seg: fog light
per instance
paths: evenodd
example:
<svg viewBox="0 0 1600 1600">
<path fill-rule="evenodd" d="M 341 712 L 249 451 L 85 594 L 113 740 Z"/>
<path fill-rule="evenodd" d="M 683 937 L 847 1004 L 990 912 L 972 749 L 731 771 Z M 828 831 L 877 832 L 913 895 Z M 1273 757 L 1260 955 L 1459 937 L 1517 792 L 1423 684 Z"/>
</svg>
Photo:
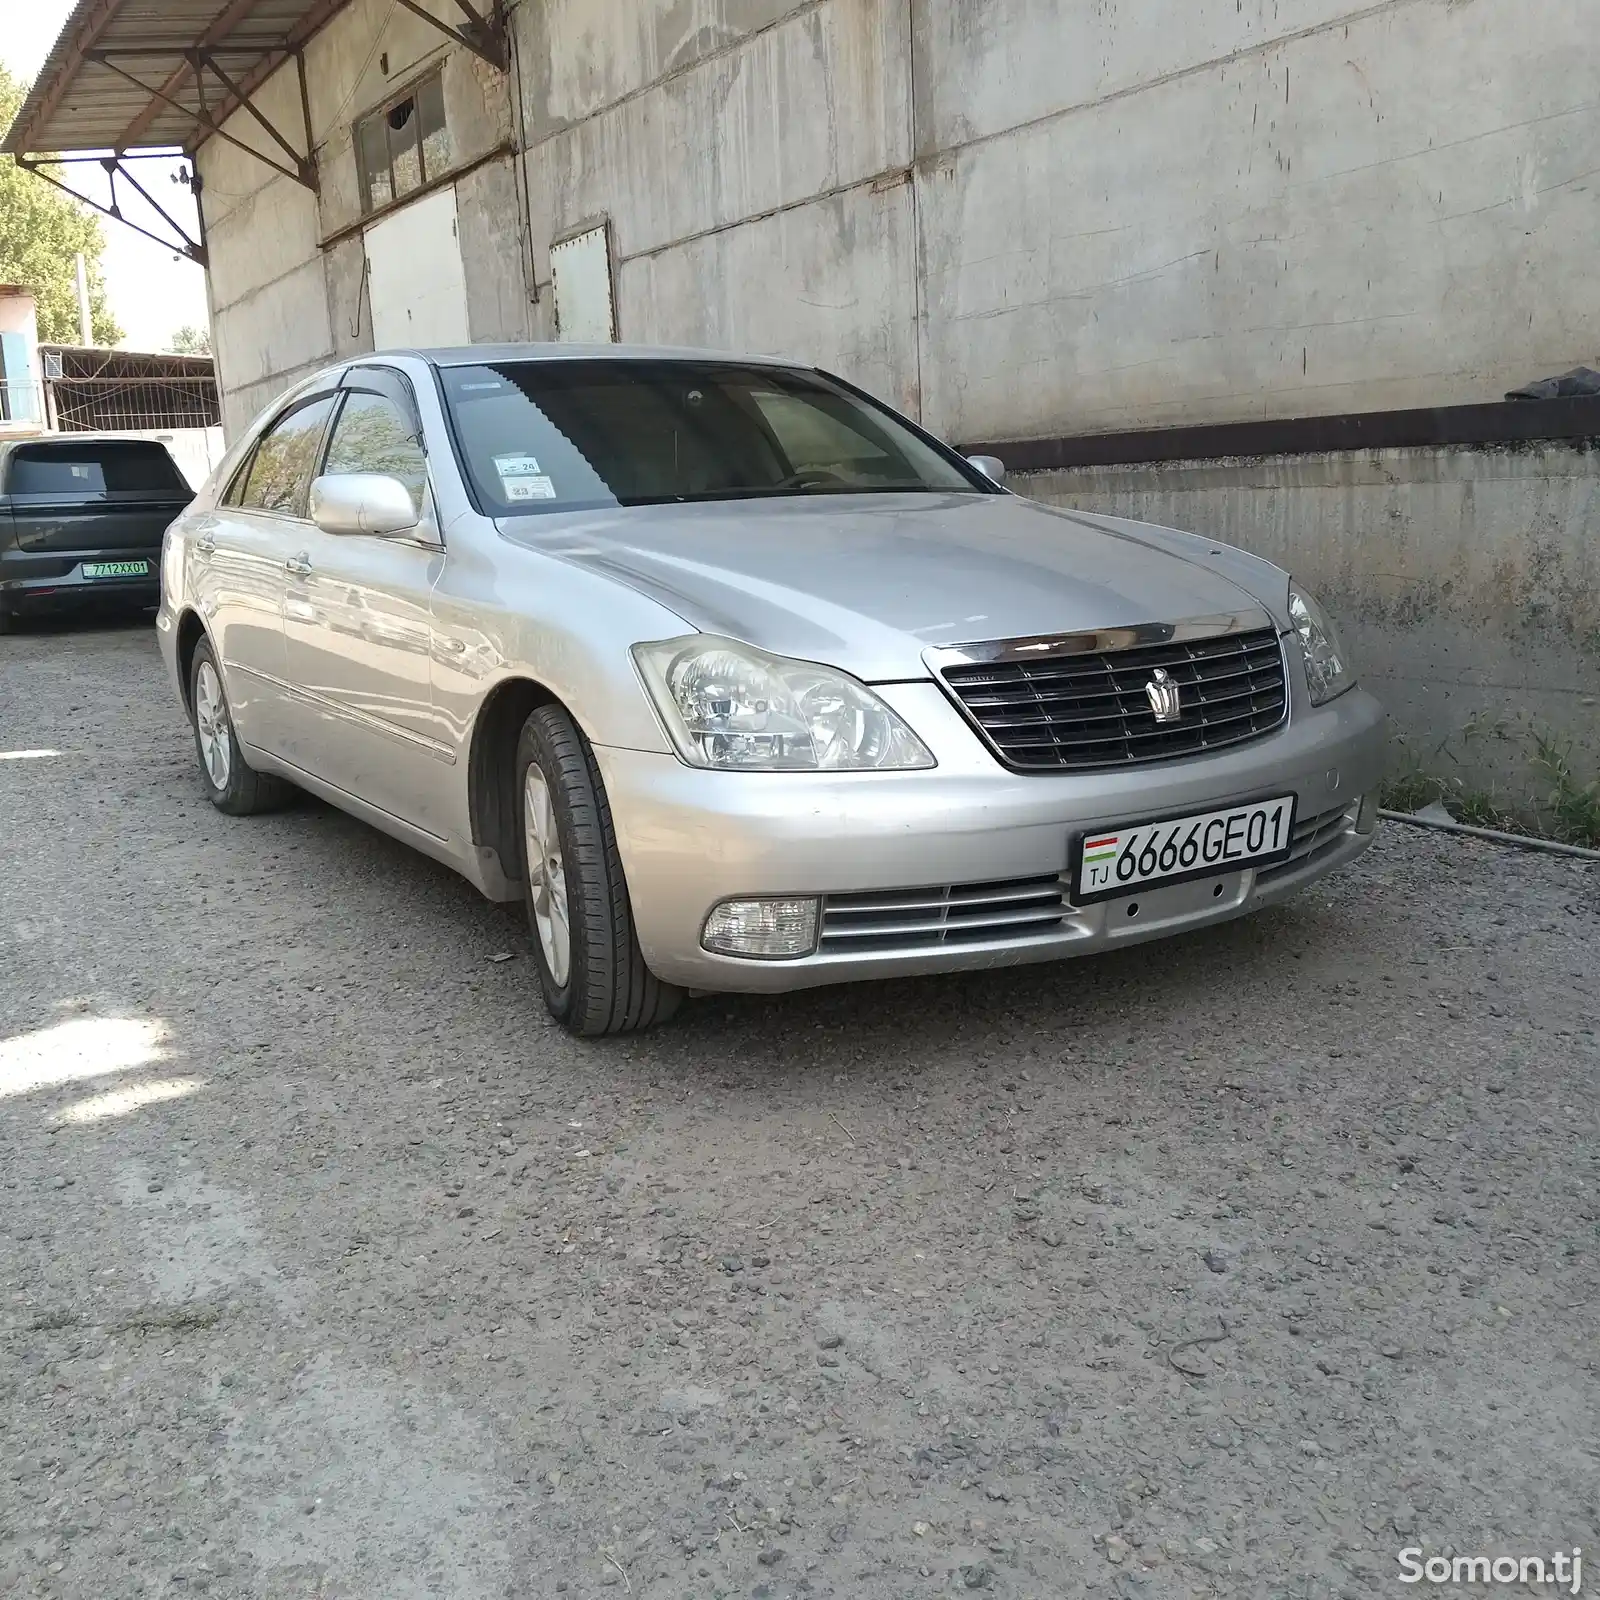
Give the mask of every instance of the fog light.
<svg viewBox="0 0 1600 1600">
<path fill-rule="evenodd" d="M 810 954 L 816 946 L 819 903 L 814 897 L 731 900 L 715 906 L 706 920 L 702 938 L 703 948 L 720 954 L 761 959 L 793 958 Z"/>
</svg>

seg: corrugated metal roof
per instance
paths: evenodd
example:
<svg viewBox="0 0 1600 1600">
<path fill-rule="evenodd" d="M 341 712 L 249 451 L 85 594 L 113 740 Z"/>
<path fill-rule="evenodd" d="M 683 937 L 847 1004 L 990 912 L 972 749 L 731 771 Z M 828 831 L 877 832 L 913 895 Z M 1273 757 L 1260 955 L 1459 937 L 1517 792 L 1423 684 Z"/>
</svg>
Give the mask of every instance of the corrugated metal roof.
<svg viewBox="0 0 1600 1600">
<path fill-rule="evenodd" d="M 202 49 L 214 52 L 227 75 L 248 92 L 299 43 L 324 24 L 348 0 L 79 0 L 0 148 L 16 154 L 69 153 L 109 150 L 195 147 L 205 134 L 190 112 L 199 111 L 202 98 L 184 52 Z M 235 102 L 215 75 L 206 73 L 205 103 L 214 119 L 234 108 Z"/>
</svg>

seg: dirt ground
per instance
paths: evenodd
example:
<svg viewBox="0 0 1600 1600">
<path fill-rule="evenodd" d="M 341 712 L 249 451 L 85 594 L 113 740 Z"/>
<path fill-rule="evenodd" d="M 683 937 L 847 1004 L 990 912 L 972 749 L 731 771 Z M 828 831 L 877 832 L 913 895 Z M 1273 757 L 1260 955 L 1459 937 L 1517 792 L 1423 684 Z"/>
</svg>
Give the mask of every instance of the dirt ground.
<svg viewBox="0 0 1600 1600">
<path fill-rule="evenodd" d="M 671 1597 L 1206 1596 L 1403 1595 L 1397 1553 L 1600 1551 L 1596 1359 L 1600 870 L 1389 826 L 1363 862 L 1287 907 L 1206 935 L 1081 963 L 760 1000 L 699 1000 L 668 1030 L 605 1045 L 575 1043 L 544 1020 L 519 922 L 440 868 L 319 803 L 248 821 L 211 810 L 146 626 L 35 629 L 0 644 L 0 1592 L 9 1596 Z"/>
</svg>

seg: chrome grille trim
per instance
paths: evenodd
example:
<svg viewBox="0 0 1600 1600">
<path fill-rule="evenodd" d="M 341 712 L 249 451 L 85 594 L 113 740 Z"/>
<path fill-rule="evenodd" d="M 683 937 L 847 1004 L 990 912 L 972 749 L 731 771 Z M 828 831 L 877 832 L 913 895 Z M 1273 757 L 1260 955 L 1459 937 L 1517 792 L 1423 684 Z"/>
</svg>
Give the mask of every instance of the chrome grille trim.
<svg viewBox="0 0 1600 1600">
<path fill-rule="evenodd" d="M 1067 916 L 1064 879 L 1055 875 L 983 883 L 829 895 L 823 899 L 819 952 L 857 952 L 875 949 L 919 949 L 1047 934 L 1057 929 Z"/>
<path fill-rule="evenodd" d="M 1262 736 L 1282 725 L 1288 714 L 1288 685 L 1283 642 L 1265 614 L 1248 619 L 1265 625 L 1244 629 L 1239 616 L 1043 640 L 1017 640 L 924 653 L 945 688 L 997 757 L 1016 771 L 1050 771 L 1112 768 L 1202 754 Z M 1170 723 L 1157 723 L 1144 689 L 1158 668 L 1164 669 L 1183 695 L 1183 716 Z M 1081 650 L 1082 640 L 1104 641 L 1119 633 L 1138 638 L 1109 649 Z"/>
</svg>

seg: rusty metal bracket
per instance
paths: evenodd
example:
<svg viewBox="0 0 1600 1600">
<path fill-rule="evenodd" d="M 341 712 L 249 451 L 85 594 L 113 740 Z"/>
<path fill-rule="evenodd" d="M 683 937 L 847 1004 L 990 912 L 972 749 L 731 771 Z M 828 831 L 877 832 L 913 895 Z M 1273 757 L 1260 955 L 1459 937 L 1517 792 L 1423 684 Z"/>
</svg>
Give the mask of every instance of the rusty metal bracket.
<svg viewBox="0 0 1600 1600">
<path fill-rule="evenodd" d="M 149 153 L 131 157 L 124 155 L 101 156 L 57 157 L 17 156 L 18 165 L 80 202 L 162 246 L 185 256 L 204 267 L 208 264 L 208 253 L 203 240 L 194 237 L 160 204 L 126 164 L 130 160 L 173 160 L 177 153 Z M 86 165 L 93 163 L 107 173 L 109 196 L 104 203 L 68 185 L 44 169 L 50 166 Z M 124 215 L 117 193 L 117 180 L 119 175 L 172 230 L 176 238 L 163 237 Z"/>
<path fill-rule="evenodd" d="M 468 0 L 453 0 L 464 19 L 460 25 L 453 26 L 422 7 L 417 0 L 396 0 L 397 4 L 502 72 L 509 71 L 509 49 L 503 4 L 496 0 L 487 12 L 481 12 Z"/>
<path fill-rule="evenodd" d="M 164 103 L 195 123 L 196 129 L 224 140 L 286 177 L 316 192 L 319 184 L 308 124 L 305 130 L 306 152 L 302 155 L 252 101 L 230 72 L 220 64 L 217 51 L 189 50 L 173 52 L 189 65 L 200 97 L 199 107 L 185 105 L 165 88 L 147 83 L 119 64 L 115 57 L 129 55 L 149 60 L 161 59 L 165 52 L 150 51 L 95 50 L 85 53 L 85 59 L 93 59 L 155 100 Z M 225 114 L 241 109 L 257 122 L 284 154 L 290 165 L 228 132 L 208 108 L 204 91 L 204 75 L 207 70 L 223 85 L 233 102 Z M 282 52 L 270 47 L 253 50 L 228 51 L 232 55 L 249 55 L 265 60 Z"/>
</svg>

